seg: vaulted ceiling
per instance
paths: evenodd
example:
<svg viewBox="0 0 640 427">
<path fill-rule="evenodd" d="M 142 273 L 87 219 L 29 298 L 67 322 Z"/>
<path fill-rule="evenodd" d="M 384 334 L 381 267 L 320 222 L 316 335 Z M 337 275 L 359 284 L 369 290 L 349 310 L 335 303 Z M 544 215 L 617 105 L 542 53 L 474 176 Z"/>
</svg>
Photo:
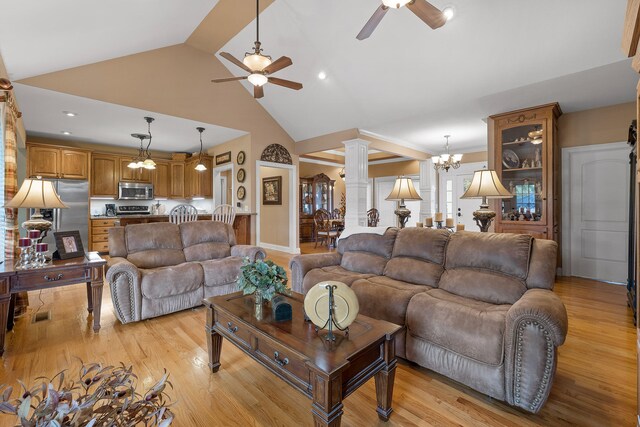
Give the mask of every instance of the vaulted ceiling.
<svg viewBox="0 0 640 427">
<path fill-rule="evenodd" d="M 633 101 L 637 79 L 619 48 L 626 1 L 590 2 L 579 0 L 520 2 L 462 0 L 432 1 L 439 8 L 453 4 L 457 15 L 443 27 L 433 31 L 406 9 L 390 10 L 370 39 L 357 41 L 355 36 L 379 4 L 379 0 L 289 0 L 261 1 L 261 39 L 265 53 L 274 57 L 289 55 L 295 63 L 277 76 L 302 82 L 305 87 L 298 92 L 267 84 L 264 98 L 255 102 L 245 83 L 210 84 L 210 78 L 243 74 L 240 69 L 213 54 L 225 50 L 240 58 L 252 45 L 255 38 L 254 0 L 193 0 L 185 3 L 168 0 L 115 0 L 105 3 L 70 0 L 37 3 L 2 1 L 3 15 L 10 16 L 0 27 L 0 52 L 12 79 L 32 88 L 17 88 L 18 99 L 23 98 L 26 130 L 59 135 L 65 117 L 54 118 L 38 97 L 53 96 L 47 90 L 83 98 L 88 102 L 104 102 L 172 116 L 193 123 L 220 126 L 220 139 L 246 131 L 266 142 L 302 140 L 346 129 L 359 128 L 426 151 L 441 152 L 444 134 L 451 134 L 452 150 L 471 151 L 486 148 L 486 115 L 558 100 L 565 112 Z M 128 144 L 132 130 L 114 122 L 115 132 L 123 135 L 122 144 Z M 92 119 L 85 124 L 87 129 L 98 129 Z M 325 81 L 316 78 L 320 70 L 327 74 Z M 107 137 L 96 130 L 92 139 Z"/>
</svg>

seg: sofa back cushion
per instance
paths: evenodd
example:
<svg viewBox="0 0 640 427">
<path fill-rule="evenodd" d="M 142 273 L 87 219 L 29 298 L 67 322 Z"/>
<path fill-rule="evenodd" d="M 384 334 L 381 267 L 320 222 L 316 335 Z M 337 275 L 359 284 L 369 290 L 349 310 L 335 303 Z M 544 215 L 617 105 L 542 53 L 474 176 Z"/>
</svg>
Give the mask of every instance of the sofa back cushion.
<svg viewBox="0 0 640 427">
<path fill-rule="evenodd" d="M 444 269 L 445 251 L 450 235 L 448 231 L 435 229 L 411 227 L 402 229 L 397 234 L 392 254 L 392 258 L 388 261 L 384 270 L 384 275 L 393 279 L 421 285 L 436 287 Z"/>
<path fill-rule="evenodd" d="M 398 228 L 388 228 L 383 235 L 372 233 L 355 234 L 338 241 L 338 252 L 342 254 L 341 267 L 347 270 L 360 273 L 369 274 L 382 275 L 387 262 L 391 256 Z"/>
<path fill-rule="evenodd" d="M 527 235 L 462 232 L 458 232 L 451 235 L 446 251 L 445 271 L 440 280 L 439 288 L 458 295 L 496 304 L 513 304 L 522 296 L 527 289 L 526 281 L 528 273 L 532 242 L 532 237 Z"/>
<path fill-rule="evenodd" d="M 154 268 L 175 265 L 185 262 L 185 259 L 178 225 L 167 223 L 151 223 L 149 224 L 134 224 L 125 226 L 125 237 L 127 249 L 127 259 L 139 268 Z"/>
<path fill-rule="evenodd" d="M 206 221 L 200 221 L 186 222 L 179 225 L 182 242 L 184 249 L 184 254 L 186 261 L 202 261 L 229 257 L 231 254 L 231 246 L 235 244 L 235 234 L 231 225 L 217 221 Z"/>
</svg>

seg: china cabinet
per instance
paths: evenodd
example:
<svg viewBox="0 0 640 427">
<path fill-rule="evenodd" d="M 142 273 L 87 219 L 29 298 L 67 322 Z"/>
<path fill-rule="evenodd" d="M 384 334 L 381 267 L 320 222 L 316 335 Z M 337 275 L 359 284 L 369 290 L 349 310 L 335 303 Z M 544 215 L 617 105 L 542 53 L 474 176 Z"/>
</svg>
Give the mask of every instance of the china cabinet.
<svg viewBox="0 0 640 427">
<path fill-rule="evenodd" d="M 559 182 L 558 165 L 557 119 L 562 114 L 558 104 L 554 103 L 541 106 L 495 115 L 489 117 L 489 138 L 494 148 L 494 167 L 504 186 L 512 193 L 513 197 L 499 200 L 496 211 L 495 228 L 496 232 L 529 234 L 537 238 L 551 239 L 557 241 L 559 237 L 559 228 L 558 213 L 559 203 L 557 199 Z"/>
<path fill-rule="evenodd" d="M 304 178 L 300 178 L 300 206 L 299 217 L 300 230 L 299 234 L 300 238 L 300 242 L 311 242 L 314 238 L 314 227 L 313 216 L 316 210 L 323 209 L 331 212 L 334 206 L 333 195 L 334 185 L 335 181 L 330 179 L 327 175 L 321 173 L 312 177 Z"/>
</svg>

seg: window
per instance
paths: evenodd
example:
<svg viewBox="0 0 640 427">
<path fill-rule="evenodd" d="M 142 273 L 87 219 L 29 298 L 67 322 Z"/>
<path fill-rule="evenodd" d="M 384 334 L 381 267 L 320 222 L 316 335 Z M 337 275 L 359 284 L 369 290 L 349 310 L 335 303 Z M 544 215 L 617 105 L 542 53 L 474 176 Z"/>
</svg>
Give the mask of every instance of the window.
<svg viewBox="0 0 640 427">
<path fill-rule="evenodd" d="M 519 213 L 522 207 L 525 212 L 536 213 L 536 206 L 535 202 L 536 190 L 534 184 L 524 183 L 526 184 L 519 184 L 515 185 L 516 209 Z"/>
<path fill-rule="evenodd" d="M 453 218 L 453 180 L 449 179 L 446 182 L 446 208 L 445 215 L 446 213 L 446 218 Z"/>
</svg>

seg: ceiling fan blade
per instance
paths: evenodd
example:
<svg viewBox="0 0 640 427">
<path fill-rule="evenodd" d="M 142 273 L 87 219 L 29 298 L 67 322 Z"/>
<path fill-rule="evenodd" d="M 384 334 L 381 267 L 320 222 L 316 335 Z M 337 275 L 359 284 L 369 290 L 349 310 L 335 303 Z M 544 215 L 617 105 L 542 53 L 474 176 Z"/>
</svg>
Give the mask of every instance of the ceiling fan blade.
<svg viewBox="0 0 640 427">
<path fill-rule="evenodd" d="M 291 89 L 298 90 L 302 89 L 303 85 L 300 83 L 295 82 L 287 80 L 277 78 L 273 77 L 268 77 L 268 81 L 271 83 Z"/>
<path fill-rule="evenodd" d="M 254 86 L 254 98 L 262 98 L 264 95 L 263 86 Z"/>
<path fill-rule="evenodd" d="M 221 56 L 239 67 L 250 73 L 253 71 L 248 67 L 241 61 L 236 58 L 229 53 L 225 52 L 221 52 L 220 55 Z"/>
<path fill-rule="evenodd" d="M 228 78 L 216 79 L 210 80 L 215 83 L 220 83 L 234 81 L 242 80 L 247 79 L 247 76 L 244 76 L 240 77 L 236 77 Z"/>
<path fill-rule="evenodd" d="M 425 0 L 414 0 L 406 5 L 417 17 L 418 17 L 433 29 L 437 29 L 445 24 L 447 20 L 443 13 L 437 8 L 429 3 Z"/>
<path fill-rule="evenodd" d="M 363 40 L 367 38 L 371 35 L 387 12 L 389 8 L 387 6 L 381 5 L 374 13 L 362 29 L 358 34 L 356 38 L 359 40 Z"/>
<path fill-rule="evenodd" d="M 263 69 L 264 72 L 270 74 L 292 65 L 292 61 L 289 57 L 283 56 L 282 56 L 268 66 Z"/>
</svg>

